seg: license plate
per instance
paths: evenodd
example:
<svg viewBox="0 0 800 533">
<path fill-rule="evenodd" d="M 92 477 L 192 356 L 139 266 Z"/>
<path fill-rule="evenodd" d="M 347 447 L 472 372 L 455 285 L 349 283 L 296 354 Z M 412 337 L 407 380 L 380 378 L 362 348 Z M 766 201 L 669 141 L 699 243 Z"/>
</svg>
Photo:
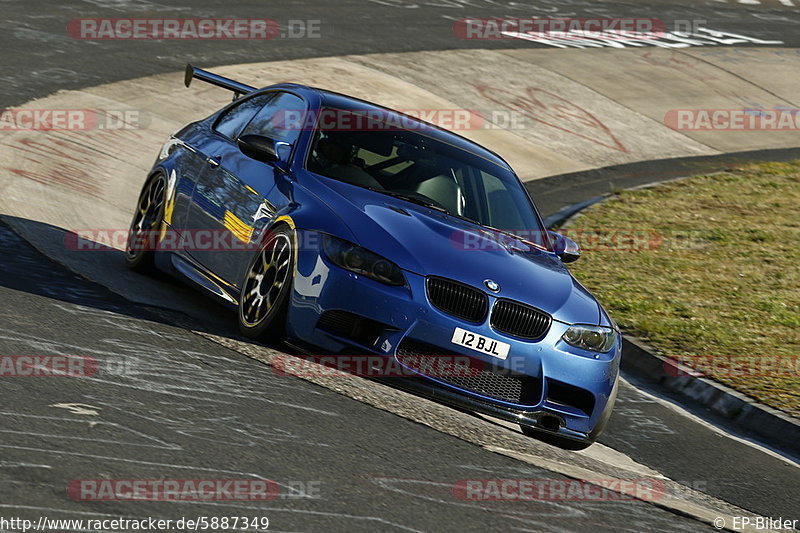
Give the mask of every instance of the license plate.
<svg viewBox="0 0 800 533">
<path fill-rule="evenodd" d="M 496 340 L 459 328 L 455 328 L 451 341 L 453 343 L 502 360 L 507 358 L 510 348 L 509 344 Z"/>
</svg>

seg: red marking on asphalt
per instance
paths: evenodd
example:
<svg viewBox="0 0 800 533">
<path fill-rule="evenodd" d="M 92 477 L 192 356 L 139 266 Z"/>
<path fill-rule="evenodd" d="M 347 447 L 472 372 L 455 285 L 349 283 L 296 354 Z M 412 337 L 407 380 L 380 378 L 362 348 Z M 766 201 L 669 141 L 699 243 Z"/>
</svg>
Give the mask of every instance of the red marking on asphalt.
<svg viewBox="0 0 800 533">
<path fill-rule="evenodd" d="M 518 112 L 533 120 L 559 130 L 579 137 L 599 145 L 626 153 L 630 152 L 616 137 L 606 125 L 590 112 L 568 100 L 548 91 L 534 87 L 528 87 L 525 94 L 519 94 L 507 90 L 484 85 L 474 85 L 482 96 L 502 107 Z"/>
<path fill-rule="evenodd" d="M 10 166 L 4 168 L 13 174 L 47 185 L 55 185 L 67 188 L 97 198 L 103 198 L 103 189 L 97 180 L 97 176 L 101 174 L 98 166 L 91 156 L 81 153 L 82 147 L 63 141 L 51 136 L 46 136 L 40 140 L 32 138 L 13 139 L 8 146 L 15 151 L 24 154 L 22 159 L 42 167 L 37 169 L 23 169 Z"/>
</svg>

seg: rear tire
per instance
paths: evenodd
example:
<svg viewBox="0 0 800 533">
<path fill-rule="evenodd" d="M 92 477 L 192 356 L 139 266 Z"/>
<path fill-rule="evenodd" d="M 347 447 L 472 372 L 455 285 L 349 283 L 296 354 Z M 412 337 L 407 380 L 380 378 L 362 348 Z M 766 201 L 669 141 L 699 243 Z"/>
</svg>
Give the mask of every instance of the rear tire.
<svg viewBox="0 0 800 533">
<path fill-rule="evenodd" d="M 285 333 L 286 318 L 293 280 L 295 247 L 293 230 L 286 226 L 281 226 L 271 231 L 247 267 L 239 300 L 238 319 L 241 333 L 250 338 L 271 341 L 280 340 Z"/>
<path fill-rule="evenodd" d="M 591 446 L 594 442 L 590 442 L 578 441 L 554 435 L 541 431 L 536 430 L 525 426 L 520 426 L 523 433 L 527 436 L 566 450 L 574 451 L 578 451 L 586 449 Z"/>
<path fill-rule="evenodd" d="M 136 210 L 130 228 L 125 252 L 126 264 L 133 270 L 145 274 L 151 275 L 156 273 L 154 262 L 155 253 L 154 249 L 157 243 L 157 233 L 161 228 L 164 218 L 166 195 L 166 180 L 163 174 L 159 173 L 150 178 L 143 188 L 138 200 Z"/>
</svg>

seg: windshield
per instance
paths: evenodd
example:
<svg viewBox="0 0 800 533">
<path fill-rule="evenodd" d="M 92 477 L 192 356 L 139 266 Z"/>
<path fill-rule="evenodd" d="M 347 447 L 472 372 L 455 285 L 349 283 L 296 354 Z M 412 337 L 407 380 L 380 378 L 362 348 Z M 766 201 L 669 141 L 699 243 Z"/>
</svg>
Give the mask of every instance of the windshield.
<svg viewBox="0 0 800 533">
<path fill-rule="evenodd" d="M 308 170 L 324 176 L 422 204 L 487 227 L 504 231 L 524 238 L 544 231 L 526 192 L 514 174 L 495 163 L 470 152 L 434 139 L 421 132 L 392 128 L 371 127 L 360 131 L 348 131 L 342 128 L 327 128 L 323 126 L 316 131 L 307 163 Z"/>
</svg>

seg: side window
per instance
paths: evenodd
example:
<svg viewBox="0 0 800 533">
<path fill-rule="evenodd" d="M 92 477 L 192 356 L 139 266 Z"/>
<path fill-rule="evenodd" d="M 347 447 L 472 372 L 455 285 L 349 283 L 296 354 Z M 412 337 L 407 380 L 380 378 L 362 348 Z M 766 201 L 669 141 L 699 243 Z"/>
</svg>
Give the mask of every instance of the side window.
<svg viewBox="0 0 800 533">
<path fill-rule="evenodd" d="M 244 127 L 255 115 L 260 108 L 274 97 L 276 93 L 268 93 L 243 100 L 242 102 L 230 108 L 219 117 L 214 127 L 216 131 L 225 136 L 232 139 L 236 139 Z"/>
<path fill-rule="evenodd" d="M 300 98 L 289 93 L 281 92 L 259 111 L 245 129 L 243 134 L 253 134 L 265 136 L 275 140 L 294 144 L 305 125 L 306 107 L 305 102 Z"/>
</svg>

